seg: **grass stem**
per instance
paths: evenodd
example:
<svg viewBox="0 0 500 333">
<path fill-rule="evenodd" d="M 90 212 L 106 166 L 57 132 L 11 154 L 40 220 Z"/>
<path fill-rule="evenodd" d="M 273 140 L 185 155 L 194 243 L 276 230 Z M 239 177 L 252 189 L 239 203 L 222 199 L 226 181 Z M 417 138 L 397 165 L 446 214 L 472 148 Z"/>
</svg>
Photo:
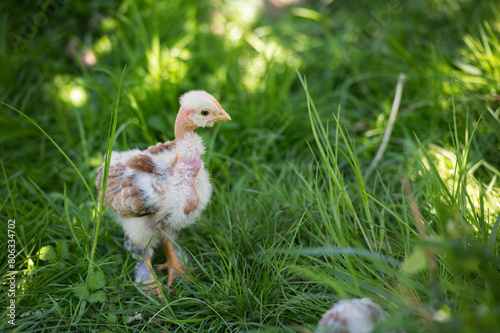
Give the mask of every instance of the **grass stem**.
<svg viewBox="0 0 500 333">
<path fill-rule="evenodd" d="M 393 129 L 394 125 L 396 121 L 399 108 L 402 96 L 404 82 L 406 77 L 402 72 L 398 77 L 397 85 L 395 95 L 393 102 L 389 119 L 388 124 L 386 129 L 380 146 L 373 160 L 365 173 L 364 178 L 366 181 L 370 177 L 372 173 L 382 158 L 385 151 Z"/>
</svg>

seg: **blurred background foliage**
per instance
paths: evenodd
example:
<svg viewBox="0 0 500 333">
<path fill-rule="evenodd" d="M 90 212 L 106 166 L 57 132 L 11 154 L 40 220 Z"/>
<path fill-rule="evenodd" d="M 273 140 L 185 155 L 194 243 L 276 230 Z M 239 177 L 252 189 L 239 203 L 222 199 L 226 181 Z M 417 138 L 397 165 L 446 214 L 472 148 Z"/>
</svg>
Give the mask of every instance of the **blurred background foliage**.
<svg viewBox="0 0 500 333">
<path fill-rule="evenodd" d="M 406 301 L 399 302 L 388 296 L 392 312 L 408 330 L 471 331 L 479 321 L 485 330 L 499 325 L 500 295 L 486 286 L 498 268 L 498 242 L 488 243 L 499 212 L 500 72 L 500 6 L 495 0 L 346 1 L 342 0 L 167 1 L 151 0 L 100 1 L 50 0 L 36 2 L 23 0 L 0 2 L 0 101 L 15 107 L 33 119 L 68 154 L 91 185 L 106 148 L 108 130 L 122 71 L 126 72 L 119 105 L 119 126 L 115 150 L 142 148 L 171 139 L 180 93 L 201 88 L 215 95 L 234 121 L 198 132 L 209 146 L 205 160 L 217 189 L 206 221 L 183 233 L 200 265 L 222 263 L 211 241 L 229 246 L 226 253 L 236 252 L 240 265 L 248 268 L 248 279 L 260 280 L 260 265 L 267 265 L 282 290 L 273 289 L 273 283 L 262 284 L 259 295 L 270 295 L 266 301 L 242 305 L 229 326 L 216 316 L 201 324 L 182 316 L 199 306 L 191 300 L 177 311 L 185 324 L 172 323 L 171 329 L 190 330 L 227 327 L 244 330 L 257 327 L 280 327 L 284 330 L 310 331 L 329 303 L 313 296 L 334 290 L 327 298 L 366 295 L 358 287 L 343 294 L 327 276 L 305 293 L 298 293 L 309 281 L 300 268 L 311 261 L 267 253 L 290 243 L 297 247 L 351 246 L 368 249 L 370 242 L 356 225 L 346 200 L 336 208 L 321 207 L 342 192 L 331 192 L 323 170 L 333 161 L 320 160 L 320 145 L 331 145 L 340 152 L 355 151 L 355 159 L 336 155 L 334 173 L 342 179 L 360 213 L 369 233 L 386 235 L 372 244 L 379 251 L 401 262 L 410 256 L 419 240 L 401 185 L 401 178 L 410 179 L 424 219 L 428 222 L 431 247 L 443 249 L 443 267 L 438 284 L 430 287 L 445 290 L 436 300 L 426 286 L 432 270 L 404 285 L 386 278 L 379 282 Z M 3 104 L 0 113 L 0 152 L 4 175 L 2 220 L 15 216 L 22 222 L 18 240 L 24 250 L 21 262 L 26 276 L 32 277 L 41 246 L 65 240 L 85 258 L 95 214 L 88 194 L 72 168 L 44 134 Z M 373 177 L 363 180 L 367 190 L 358 187 L 357 176 L 365 172 L 351 168 L 349 162 L 356 161 L 360 170 L 367 170 L 386 130 L 399 72 L 407 75 L 399 114 L 386 152 Z M 101 262 L 125 262 L 120 228 L 107 223 L 101 232 L 100 258 Z M 336 277 L 339 269 L 376 285 L 373 263 L 356 273 L 349 258 L 336 263 L 320 256 L 314 267 Z M 295 69 L 306 77 L 308 92 L 328 133 L 320 144 L 313 134 L 306 96 Z M 71 288 L 85 272 L 86 265 L 73 256 L 57 279 Z M 54 292 L 49 277 L 39 273 L 37 282 L 27 289 L 24 307 L 32 306 L 37 294 Z M 130 284 L 130 269 L 106 267 L 111 285 L 127 281 L 128 297 L 138 293 Z M 278 269 L 285 257 L 299 268 L 283 277 Z M 429 305 L 438 315 L 411 308 L 409 298 Z M 348 221 L 329 232 L 327 220 L 334 217 Z M 91 320 L 92 307 L 78 306 L 80 318 Z M 161 306 L 149 308 L 145 298 L 137 300 L 145 313 L 157 311 Z M 203 290 L 186 290 L 187 298 L 210 292 Z M 349 133 L 347 140 L 339 140 L 338 125 Z M 463 297 L 453 309 L 443 298 L 452 303 L 454 297 Z M 232 315 L 231 300 L 221 312 Z M 489 243 L 493 257 L 482 256 Z M 121 304 L 121 310 L 133 313 L 132 307 Z M 45 327 L 34 319 L 25 324 Z M 249 240 L 241 237 L 232 233 L 249 233 Z M 124 298 L 123 290 L 110 292 Z M 73 303 L 62 307 L 75 311 Z M 340 114 L 339 125 L 332 116 Z M 229 297 L 226 289 L 219 294 Z"/>
</svg>

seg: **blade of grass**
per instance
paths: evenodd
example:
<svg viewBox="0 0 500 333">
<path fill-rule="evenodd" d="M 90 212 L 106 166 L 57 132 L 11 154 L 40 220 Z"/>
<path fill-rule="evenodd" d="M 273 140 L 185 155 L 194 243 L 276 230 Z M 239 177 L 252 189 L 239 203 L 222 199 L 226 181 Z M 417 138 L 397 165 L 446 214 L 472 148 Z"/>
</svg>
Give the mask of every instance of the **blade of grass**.
<svg viewBox="0 0 500 333">
<path fill-rule="evenodd" d="M 387 127 L 383 137 L 382 142 L 377 152 L 375 157 L 368 168 L 364 176 L 365 180 L 369 178 L 375 168 L 381 160 L 386 148 L 392 132 L 395 123 L 399 108 L 402 96 L 403 87 L 405 79 L 405 75 L 402 73 L 398 75 L 398 80 L 394 99 Z"/>
<path fill-rule="evenodd" d="M 500 224 L 500 215 L 499 215 L 491 231 L 491 232 L 490 236 L 488 240 L 487 251 L 487 256 L 491 258 L 493 255 L 494 250 L 494 246 L 498 232 Z"/>
<path fill-rule="evenodd" d="M 343 185 L 342 176 L 336 163 L 331 163 L 331 159 L 335 159 L 336 155 L 328 139 L 328 135 L 321 121 L 320 117 L 308 90 L 306 80 L 296 68 L 296 72 L 306 94 L 307 104 L 312 131 L 325 167 L 330 175 L 330 179 L 340 191 L 341 197 L 343 201 L 348 207 L 356 222 L 371 252 L 374 251 L 373 245 L 370 239 L 366 233 L 352 201 Z M 341 152 L 351 164 L 351 165 L 356 173 L 356 169 L 345 153 L 337 147 L 335 147 L 337 151 Z M 347 139 L 342 130 L 340 130 L 345 143 L 349 146 Z M 338 127 L 340 126 L 337 117 L 336 122 Z"/>
<path fill-rule="evenodd" d="M 8 200 L 9 198 L 12 204 L 11 207 L 13 208 L 14 212 L 16 211 L 16 207 L 10 186 L 6 171 L 4 166 L 3 161 L 0 161 L 0 165 L 1 164 L 6 186 L 8 194 Z M 7 198 L 4 203 L 4 206 L 7 201 Z"/>
<path fill-rule="evenodd" d="M 95 205 L 96 201 L 88 184 L 83 176 L 80 171 L 70 158 L 57 143 L 53 140 L 51 136 L 40 127 L 33 119 L 22 112 L 16 108 L 4 102 L 1 103 L 8 107 L 26 119 L 30 122 L 47 137 L 58 150 L 65 158 L 77 173 L 80 178 L 84 184 Z"/>
<path fill-rule="evenodd" d="M 102 219 L 104 204 L 104 199 L 106 187 L 110 164 L 111 157 L 117 124 L 118 109 L 120 98 L 123 80 L 125 74 L 126 68 L 126 64 L 121 75 L 116 99 L 115 108 L 112 110 L 110 122 L 110 127 L 108 137 L 108 146 L 106 158 L 105 162 L 104 173 L 102 174 L 102 182 L 103 180 L 100 202 L 98 207 L 98 211 L 97 222 L 95 227 L 94 238 L 90 259 L 89 266 L 92 266 L 94 262 L 94 259 L 97 246 L 101 220 Z"/>
</svg>

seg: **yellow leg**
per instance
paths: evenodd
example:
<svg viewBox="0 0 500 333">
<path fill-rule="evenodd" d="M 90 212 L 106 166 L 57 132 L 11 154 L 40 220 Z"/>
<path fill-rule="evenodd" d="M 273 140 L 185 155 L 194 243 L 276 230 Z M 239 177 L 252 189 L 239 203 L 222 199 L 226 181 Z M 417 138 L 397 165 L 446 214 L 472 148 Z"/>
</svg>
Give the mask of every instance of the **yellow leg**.
<svg viewBox="0 0 500 333">
<path fill-rule="evenodd" d="M 172 285 L 175 277 L 183 277 L 190 278 L 186 273 L 186 268 L 184 264 L 180 261 L 175 252 L 174 245 L 171 240 L 166 240 L 163 242 L 163 246 L 167 259 L 167 261 L 163 264 L 156 268 L 160 271 L 166 269 L 168 270 L 168 278 L 167 282 L 168 286 Z"/>
<path fill-rule="evenodd" d="M 161 287 L 162 289 L 163 285 L 156 281 L 153 274 L 151 277 L 145 282 L 146 286 L 143 288 L 146 292 L 156 296 L 162 301 L 165 301 L 161 292 Z M 151 260 L 151 255 L 147 255 L 142 259 L 146 264 L 151 271 L 153 268 Z"/>
</svg>

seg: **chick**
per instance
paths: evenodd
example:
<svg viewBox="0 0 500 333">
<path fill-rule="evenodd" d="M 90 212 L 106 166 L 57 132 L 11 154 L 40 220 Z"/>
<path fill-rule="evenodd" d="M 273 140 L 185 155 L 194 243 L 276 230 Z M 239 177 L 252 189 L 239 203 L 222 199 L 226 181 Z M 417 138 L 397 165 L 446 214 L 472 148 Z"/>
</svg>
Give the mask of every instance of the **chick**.
<svg viewBox="0 0 500 333">
<path fill-rule="evenodd" d="M 155 284 L 155 277 L 151 274 L 152 268 L 151 259 L 154 247 L 161 243 L 168 259 L 158 270 L 168 269 L 168 285 L 172 284 L 175 277 L 185 275 L 186 268 L 176 255 L 173 242 L 179 230 L 194 223 L 209 203 L 212 191 L 210 180 L 201 157 L 205 152 L 203 141 L 193 130 L 199 127 L 213 126 L 216 121 L 232 120 L 214 97 L 204 91 L 199 90 L 186 93 L 180 99 L 180 107 L 175 124 L 175 140 L 157 144 L 143 151 L 136 149 L 124 152 L 112 152 L 103 205 L 114 211 L 126 234 L 134 250 L 134 257 L 139 258 L 135 271 L 135 282 L 149 284 L 146 288 L 161 298 L 160 285 Z M 104 170 L 104 162 L 97 171 L 96 186 L 99 191 L 99 201 L 101 198 Z"/>
</svg>

